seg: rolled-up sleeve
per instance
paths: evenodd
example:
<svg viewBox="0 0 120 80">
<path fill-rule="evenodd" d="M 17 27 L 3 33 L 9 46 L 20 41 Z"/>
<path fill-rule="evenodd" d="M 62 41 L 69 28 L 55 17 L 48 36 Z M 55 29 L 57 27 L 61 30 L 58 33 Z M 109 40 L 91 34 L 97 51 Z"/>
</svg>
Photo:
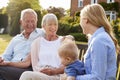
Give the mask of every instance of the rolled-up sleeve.
<svg viewBox="0 0 120 80">
<path fill-rule="evenodd" d="M 12 58 L 13 53 L 14 53 L 13 49 L 15 44 L 14 39 L 16 38 L 13 38 L 10 42 L 3 54 L 2 57 L 3 57 L 5 61 L 10 61 Z"/>
</svg>

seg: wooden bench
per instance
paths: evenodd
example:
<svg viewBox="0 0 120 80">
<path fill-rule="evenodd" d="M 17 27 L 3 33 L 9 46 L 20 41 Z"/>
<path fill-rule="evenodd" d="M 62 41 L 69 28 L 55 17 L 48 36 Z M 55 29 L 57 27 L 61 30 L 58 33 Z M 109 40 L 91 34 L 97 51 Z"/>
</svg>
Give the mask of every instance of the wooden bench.
<svg viewBox="0 0 120 80">
<path fill-rule="evenodd" d="M 77 44 L 79 51 L 79 59 L 83 61 L 83 57 L 88 47 L 88 45 L 86 44 Z"/>
<path fill-rule="evenodd" d="M 79 59 L 83 61 L 83 57 L 88 47 L 88 45 L 86 44 L 77 44 L 79 51 Z M 116 80 L 120 80 L 120 54 L 117 54 L 117 67 Z"/>
</svg>

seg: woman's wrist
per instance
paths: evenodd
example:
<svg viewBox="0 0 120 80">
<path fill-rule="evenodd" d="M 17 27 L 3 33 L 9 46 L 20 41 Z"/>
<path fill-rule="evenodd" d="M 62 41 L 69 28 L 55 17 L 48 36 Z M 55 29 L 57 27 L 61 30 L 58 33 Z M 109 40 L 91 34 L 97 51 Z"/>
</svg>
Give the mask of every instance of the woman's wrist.
<svg viewBox="0 0 120 80">
<path fill-rule="evenodd" d="M 59 67 L 61 68 L 54 68 L 52 72 L 53 75 L 62 74 L 64 73 L 64 67 Z"/>
<path fill-rule="evenodd" d="M 50 70 L 51 75 L 57 75 L 57 69 L 55 68 Z"/>
</svg>

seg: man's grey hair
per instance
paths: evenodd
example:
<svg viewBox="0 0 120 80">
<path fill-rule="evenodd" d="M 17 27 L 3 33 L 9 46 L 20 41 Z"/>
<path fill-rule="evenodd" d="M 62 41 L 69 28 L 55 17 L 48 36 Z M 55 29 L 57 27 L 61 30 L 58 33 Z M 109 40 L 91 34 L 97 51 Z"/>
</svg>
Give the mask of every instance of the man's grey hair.
<svg viewBox="0 0 120 80">
<path fill-rule="evenodd" d="M 27 8 L 29 9 L 25 9 L 21 11 L 21 15 L 20 20 L 23 20 L 24 15 L 28 13 L 31 13 L 35 15 L 37 21 L 37 14 L 33 9 Z"/>
</svg>

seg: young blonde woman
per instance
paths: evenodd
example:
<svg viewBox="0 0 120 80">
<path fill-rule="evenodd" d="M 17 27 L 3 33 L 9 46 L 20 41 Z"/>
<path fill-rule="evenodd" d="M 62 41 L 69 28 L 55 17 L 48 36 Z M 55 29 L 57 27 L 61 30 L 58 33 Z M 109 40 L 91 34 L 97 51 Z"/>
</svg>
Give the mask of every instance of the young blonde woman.
<svg viewBox="0 0 120 80">
<path fill-rule="evenodd" d="M 102 6 L 98 4 L 91 4 L 93 5 L 88 5 L 81 10 L 80 19 L 80 24 L 83 30 L 83 33 L 87 35 L 91 35 L 91 36 L 88 42 L 88 48 L 86 54 L 84 56 L 84 61 L 86 72 L 86 74 L 84 75 L 77 76 L 76 80 L 116 80 L 116 69 L 117 71 L 116 62 L 116 53 L 118 46 L 117 41 L 114 36 L 112 28 L 107 18 L 104 10 Z"/>
</svg>

